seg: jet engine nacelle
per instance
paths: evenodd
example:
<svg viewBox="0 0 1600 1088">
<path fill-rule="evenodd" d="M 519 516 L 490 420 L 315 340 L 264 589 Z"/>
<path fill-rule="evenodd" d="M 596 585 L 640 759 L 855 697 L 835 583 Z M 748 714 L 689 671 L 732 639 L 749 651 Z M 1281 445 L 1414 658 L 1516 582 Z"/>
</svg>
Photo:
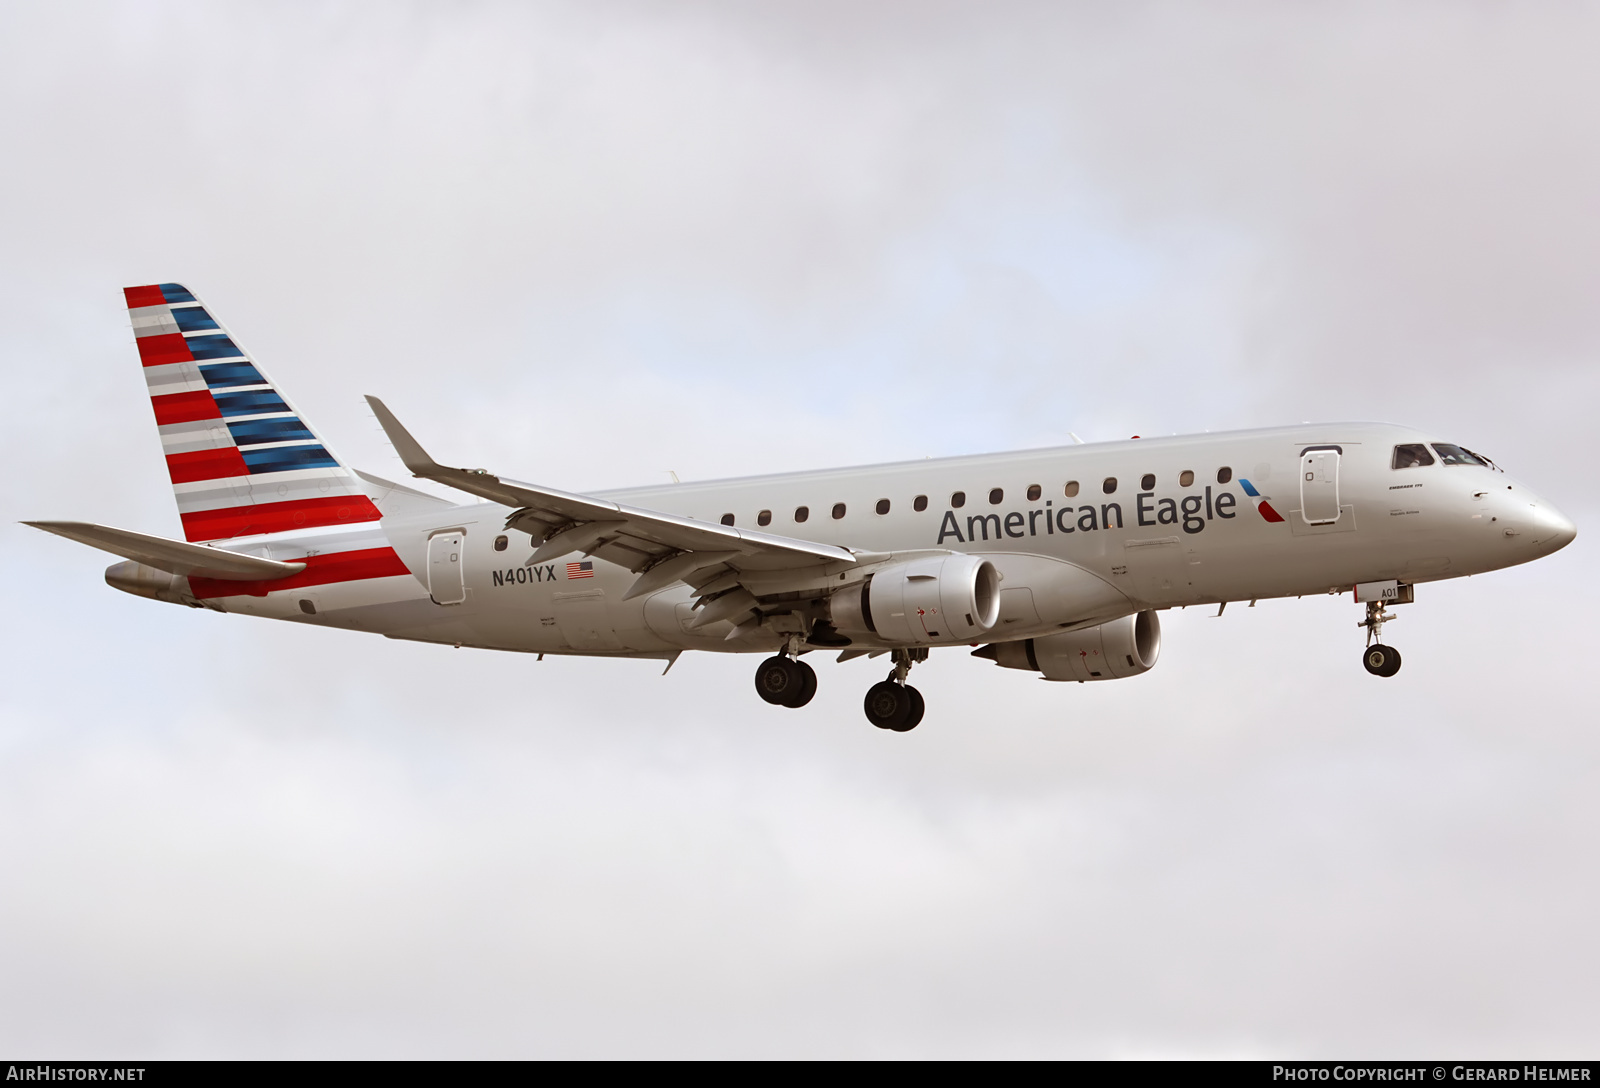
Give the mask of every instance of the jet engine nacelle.
<svg viewBox="0 0 1600 1088">
<path fill-rule="evenodd" d="M 1156 612 L 1148 610 L 1093 627 L 1021 641 L 991 644 L 974 651 L 974 655 L 991 659 L 1001 666 L 1040 672 L 1045 679 L 1056 681 L 1087 681 L 1129 677 L 1149 671 L 1157 661 L 1160 648 L 1160 624 Z"/>
<path fill-rule="evenodd" d="M 970 641 L 988 632 L 999 621 L 999 573 L 990 561 L 970 555 L 954 554 L 907 561 L 876 571 L 861 584 L 841 590 L 830 599 L 830 620 L 841 633 L 897 644 L 923 644 Z"/>
</svg>

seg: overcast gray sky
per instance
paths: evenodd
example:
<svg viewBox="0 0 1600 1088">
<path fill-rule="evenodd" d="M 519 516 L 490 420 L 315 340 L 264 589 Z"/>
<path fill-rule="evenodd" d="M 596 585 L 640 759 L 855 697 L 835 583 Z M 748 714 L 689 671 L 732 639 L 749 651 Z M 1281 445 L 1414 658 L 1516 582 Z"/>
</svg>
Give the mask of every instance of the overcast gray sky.
<svg viewBox="0 0 1600 1088">
<path fill-rule="evenodd" d="M 0 543 L 13 578 L 0 709 L 0 1051 L 33 1056 L 1577 1056 L 1600 1043 L 1600 738 L 1596 734 L 1596 487 L 1588 463 L 1600 390 L 1600 9 L 1584 5 L 538 4 L 28 4 L 0 0 L 0 349 L 5 378 Z M 360 399 L 382 394 L 441 458 L 578 489 L 1041 445 L 1341 417 L 1406 421 L 1485 451 L 1579 522 L 1577 543 L 1530 567 L 1424 588 L 1389 634 L 1407 663 L 1391 682 L 1366 676 L 1348 599 L 1168 613 L 1160 667 L 1130 682 L 1054 686 L 947 651 L 916 672 L 931 710 L 913 735 L 871 730 L 858 708 L 877 663 L 826 664 L 811 708 L 774 712 L 750 690 L 751 658 L 687 657 L 663 680 L 657 664 L 495 656 L 180 610 L 115 593 L 100 582 L 106 556 L 14 525 L 18 518 L 74 517 L 175 536 L 179 529 L 118 289 L 171 279 L 197 290 L 348 459 L 379 474 L 404 473 Z"/>
</svg>

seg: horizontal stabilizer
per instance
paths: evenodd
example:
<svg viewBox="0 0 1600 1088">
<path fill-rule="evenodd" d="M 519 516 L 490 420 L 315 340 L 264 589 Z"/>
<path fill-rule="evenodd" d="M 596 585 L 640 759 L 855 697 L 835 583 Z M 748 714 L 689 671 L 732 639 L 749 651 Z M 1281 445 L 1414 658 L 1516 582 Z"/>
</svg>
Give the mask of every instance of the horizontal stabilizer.
<svg viewBox="0 0 1600 1088">
<path fill-rule="evenodd" d="M 63 521 L 26 521 L 22 523 L 96 548 L 171 574 L 230 581 L 270 580 L 289 576 L 305 569 L 306 563 L 276 561 L 90 523 Z"/>
</svg>

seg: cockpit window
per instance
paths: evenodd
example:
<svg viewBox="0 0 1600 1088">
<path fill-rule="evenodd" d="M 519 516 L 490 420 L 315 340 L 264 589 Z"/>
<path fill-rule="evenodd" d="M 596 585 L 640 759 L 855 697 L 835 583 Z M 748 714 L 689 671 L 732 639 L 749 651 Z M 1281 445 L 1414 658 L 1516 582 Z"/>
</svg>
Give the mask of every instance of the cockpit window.
<svg viewBox="0 0 1600 1088">
<path fill-rule="evenodd" d="M 1395 446 L 1391 468 L 1398 469 L 1427 466 L 1434 464 L 1434 459 L 1424 444 L 1405 444 Z"/>
<path fill-rule="evenodd" d="M 1433 443 L 1433 449 L 1438 453 L 1443 465 L 1472 465 L 1488 467 L 1486 461 L 1460 446 L 1444 443 Z"/>
</svg>

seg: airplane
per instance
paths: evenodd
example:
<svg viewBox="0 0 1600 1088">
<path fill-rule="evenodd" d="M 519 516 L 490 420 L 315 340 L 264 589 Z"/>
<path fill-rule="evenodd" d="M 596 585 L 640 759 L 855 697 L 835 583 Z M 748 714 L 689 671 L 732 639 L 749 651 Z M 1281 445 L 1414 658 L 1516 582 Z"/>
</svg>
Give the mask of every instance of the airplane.
<svg viewBox="0 0 1600 1088">
<path fill-rule="evenodd" d="M 806 706 L 819 685 L 806 654 L 837 650 L 837 661 L 887 655 L 892 671 L 865 693 L 864 713 L 874 727 L 905 733 L 922 721 L 926 704 L 907 676 L 935 648 L 969 647 L 973 656 L 1060 683 L 1122 679 L 1150 671 L 1160 654 L 1162 609 L 1346 592 L 1363 608 L 1363 667 L 1377 677 L 1394 677 L 1402 659 L 1381 637 L 1391 607 L 1414 602 L 1416 585 L 1518 565 L 1556 552 L 1577 536 L 1572 521 L 1483 455 L 1401 425 L 1343 422 L 1120 441 L 578 494 L 436 462 L 380 399 L 366 399 L 407 470 L 470 497 L 458 503 L 347 466 L 204 304 L 182 284 L 126 287 L 124 292 L 183 528 L 184 541 L 76 521 L 24 522 L 123 558 L 104 573 L 109 586 L 153 600 L 433 643 L 519 652 L 665 660 L 668 671 L 684 650 L 766 654 L 754 677 L 760 699 L 785 709 Z"/>
</svg>

